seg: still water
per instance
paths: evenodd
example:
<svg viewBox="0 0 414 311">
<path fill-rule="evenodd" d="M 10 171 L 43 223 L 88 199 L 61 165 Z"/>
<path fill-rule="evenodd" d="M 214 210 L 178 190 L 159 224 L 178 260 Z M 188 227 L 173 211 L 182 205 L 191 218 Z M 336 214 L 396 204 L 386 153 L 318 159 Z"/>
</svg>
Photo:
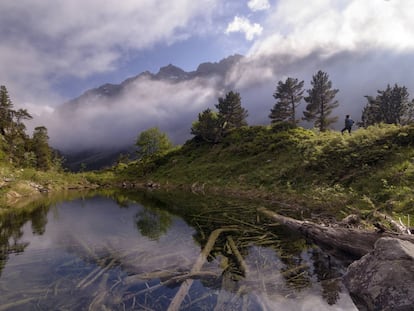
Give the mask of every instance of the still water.
<svg viewBox="0 0 414 311">
<path fill-rule="evenodd" d="M 244 203 L 188 195 L 143 193 L 113 193 L 96 195 L 53 203 L 49 200 L 38 204 L 35 208 L 6 215 L 0 219 L 0 310 L 316 310 L 357 310 L 341 282 L 341 278 L 346 268 L 344 260 L 330 256 L 293 233 L 258 218 L 253 203 Z"/>
</svg>

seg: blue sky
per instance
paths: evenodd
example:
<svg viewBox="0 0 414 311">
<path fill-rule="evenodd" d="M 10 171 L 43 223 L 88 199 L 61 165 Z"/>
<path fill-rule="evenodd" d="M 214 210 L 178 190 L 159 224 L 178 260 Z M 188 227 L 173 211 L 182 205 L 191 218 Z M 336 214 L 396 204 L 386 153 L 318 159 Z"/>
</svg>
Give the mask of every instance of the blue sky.
<svg viewBox="0 0 414 311">
<path fill-rule="evenodd" d="M 233 1 L 203 0 L 179 0 L 174 2 L 163 0 L 124 0 L 120 2 L 113 0 L 45 0 L 41 1 L 23 0 L 3 0 L 0 4 L 0 11 L 5 12 L 6 17 L 0 21 L 0 32 L 2 39 L 0 45 L 0 64 L 8 71 L 0 76 L 1 83 L 8 85 L 11 90 L 20 93 L 22 87 L 47 92 L 56 93 L 57 98 L 68 99 L 77 96 L 87 89 L 106 82 L 118 83 L 128 77 L 136 75 L 143 71 L 157 72 L 160 67 L 172 63 L 188 71 L 195 70 L 200 62 L 216 61 L 235 53 L 247 53 L 252 41 L 258 34 L 257 29 L 247 35 L 250 37 L 246 40 L 243 32 L 249 31 L 249 25 L 239 32 L 240 25 L 235 25 L 231 31 L 225 31 L 236 17 L 245 19 L 240 23 L 252 22 L 262 16 L 262 12 L 270 7 L 268 0 Z M 16 68 L 16 61 L 29 68 Z M 27 94 L 21 100 L 30 101 L 31 95 Z M 33 87 L 31 79 L 39 81 L 39 85 Z M 11 70 L 16 72 L 10 76 Z"/>
<path fill-rule="evenodd" d="M 267 116 L 273 103 L 272 95 L 278 82 L 290 76 L 304 80 L 306 88 L 316 70 L 324 70 L 329 74 L 335 88 L 339 88 L 338 99 L 341 105 L 334 111 L 340 118 L 349 112 L 357 121 L 365 102 L 364 95 L 375 95 L 376 91 L 394 83 L 407 86 L 409 91 L 414 94 L 414 74 L 412 70 L 414 59 L 414 1 L 408 0 L 183 0 L 168 1 L 163 0 L 1 0 L 0 5 L 0 84 L 6 85 L 16 106 L 25 107 L 35 116 L 33 127 L 40 124 L 48 126 L 53 145 L 61 147 L 66 144 L 87 146 L 125 137 L 125 141 L 132 141 L 139 131 L 152 126 L 159 126 L 179 142 L 188 137 L 191 123 L 204 108 L 211 107 L 230 85 L 242 95 L 242 103 L 249 111 L 249 124 L 268 124 Z M 230 71 L 222 84 L 212 81 L 189 81 L 173 86 L 144 80 L 116 103 L 87 102 L 69 118 L 61 116 L 55 112 L 62 104 L 90 89 L 106 83 L 119 83 L 146 70 L 156 73 L 161 67 L 171 63 L 188 71 L 195 70 L 201 62 L 216 62 L 235 53 L 242 54 L 247 57 Z M 160 89 L 174 93 L 167 96 L 160 93 Z"/>
</svg>

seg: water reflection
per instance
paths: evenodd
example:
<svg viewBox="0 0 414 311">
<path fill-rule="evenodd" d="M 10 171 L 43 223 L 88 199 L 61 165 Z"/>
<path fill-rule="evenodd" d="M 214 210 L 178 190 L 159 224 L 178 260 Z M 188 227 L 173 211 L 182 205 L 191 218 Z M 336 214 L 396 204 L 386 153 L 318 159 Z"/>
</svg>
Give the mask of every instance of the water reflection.
<svg viewBox="0 0 414 311">
<path fill-rule="evenodd" d="M 47 223 L 47 215 L 49 207 L 42 202 L 35 204 L 31 209 L 25 209 L 3 215 L 0 219 L 0 277 L 10 254 L 16 254 L 21 253 L 26 249 L 30 242 L 23 241 L 22 238 L 24 234 L 23 229 L 23 225 L 30 220 L 33 234 L 42 235 L 45 231 L 45 227 Z"/>
<path fill-rule="evenodd" d="M 97 310 L 107 309 L 114 310 L 174 310 L 174 301 L 179 301 L 177 310 L 356 310 L 340 280 L 345 268 L 344 262 L 325 253 L 293 233 L 279 226 L 270 226 L 255 213 L 254 202 L 245 202 L 191 195 L 184 193 L 140 192 L 108 192 L 98 196 L 51 203 L 42 202 L 26 210 L 0 218 L 0 310 L 42 309 Z"/>
<path fill-rule="evenodd" d="M 142 235 L 152 239 L 158 240 L 160 237 L 166 233 L 172 222 L 172 218 L 168 212 L 157 209 L 149 209 L 147 208 L 138 212 L 135 216 L 135 222 L 137 227 L 139 231 Z"/>
</svg>

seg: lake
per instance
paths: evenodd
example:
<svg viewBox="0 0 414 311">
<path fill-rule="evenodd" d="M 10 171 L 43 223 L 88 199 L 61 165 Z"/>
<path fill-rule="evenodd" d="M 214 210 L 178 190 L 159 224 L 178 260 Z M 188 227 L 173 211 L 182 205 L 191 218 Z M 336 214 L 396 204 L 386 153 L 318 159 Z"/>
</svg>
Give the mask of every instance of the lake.
<svg viewBox="0 0 414 311">
<path fill-rule="evenodd" d="M 109 191 L 105 193 L 81 194 L 58 200 L 47 199 L 35 203 L 29 208 L 4 215 L 0 219 L 0 310 L 296 310 L 357 310 L 340 280 L 349 263 L 347 259 L 335 257 L 308 243 L 300 236 L 256 215 L 256 203 L 183 193 L 143 192 L 134 191 L 126 192 Z"/>
</svg>

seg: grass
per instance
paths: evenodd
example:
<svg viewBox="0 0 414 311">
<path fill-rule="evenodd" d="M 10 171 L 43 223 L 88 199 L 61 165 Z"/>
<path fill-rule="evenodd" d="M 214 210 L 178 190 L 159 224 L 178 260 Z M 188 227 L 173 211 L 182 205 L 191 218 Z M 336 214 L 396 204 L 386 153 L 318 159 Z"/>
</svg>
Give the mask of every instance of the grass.
<svg viewBox="0 0 414 311">
<path fill-rule="evenodd" d="M 233 131 L 218 144 L 209 144 L 196 139 L 189 140 L 183 145 L 164 155 L 119 164 L 104 171 L 73 174 L 52 171 L 40 172 L 33 169 L 16 169 L 4 164 L 0 164 L 0 206 L 5 206 L 7 195 L 11 191 L 20 191 L 22 195 L 32 195 L 33 189 L 32 183 L 53 191 L 71 188 L 84 188 L 92 185 L 105 186 L 118 186 L 125 182 L 130 183 L 145 183 L 149 181 L 161 184 L 165 188 L 190 189 L 240 197 L 264 199 L 274 201 L 290 202 L 315 211 L 328 211 L 342 213 L 362 212 L 368 214 L 377 209 L 403 216 L 414 213 L 414 126 L 381 125 L 356 130 L 351 136 L 334 131 L 320 132 L 299 127 L 294 128 L 285 124 L 280 124 L 273 126 L 260 126 L 244 127 Z"/>
<path fill-rule="evenodd" d="M 23 198 L 34 197 L 39 194 L 41 189 L 50 192 L 56 192 L 67 189 L 77 189 L 92 187 L 94 183 L 88 178 L 94 174 L 83 173 L 77 174 L 65 172 L 52 171 L 39 171 L 32 168 L 16 168 L 1 162 L 0 167 L 0 208 L 6 209 L 14 205 Z"/>
<path fill-rule="evenodd" d="M 381 125 L 356 130 L 351 136 L 332 131 L 321 133 L 315 130 L 277 125 L 273 127 L 265 126 L 246 127 L 232 131 L 220 144 L 209 144 L 193 139 L 165 156 L 122 164 L 112 169 L 113 178 L 120 180 L 141 181 L 151 180 L 164 185 L 189 186 L 196 184 L 204 185 L 204 189 L 236 193 L 236 195 L 253 195 L 286 200 L 293 200 L 305 206 L 352 211 L 376 208 L 402 213 L 414 212 L 414 194 L 412 190 L 414 179 L 414 126 Z"/>
</svg>

